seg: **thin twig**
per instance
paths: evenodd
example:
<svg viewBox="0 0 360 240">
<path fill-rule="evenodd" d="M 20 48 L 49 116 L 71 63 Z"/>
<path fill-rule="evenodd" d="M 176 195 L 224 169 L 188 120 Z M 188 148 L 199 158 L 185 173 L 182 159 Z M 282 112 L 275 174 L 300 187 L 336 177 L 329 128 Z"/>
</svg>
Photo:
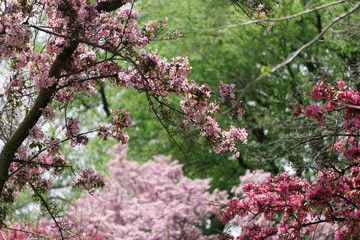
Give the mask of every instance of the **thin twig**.
<svg viewBox="0 0 360 240">
<path fill-rule="evenodd" d="M 34 232 L 28 231 L 23 229 L 15 228 L 4 226 L 2 227 L 10 230 L 19 231 L 21 231 L 22 232 L 31 234 L 42 238 L 35 238 L 38 239 L 47 239 L 47 235 L 46 237 L 45 235 Z"/>
<path fill-rule="evenodd" d="M 277 18 L 271 18 L 265 20 L 268 22 L 273 22 L 287 20 L 301 16 L 318 10 L 332 6 L 338 4 L 343 3 L 350 0 L 340 0 L 335 2 L 334 2 L 317 7 L 312 9 L 308 9 L 302 12 L 289 16 Z M 248 25 L 261 22 L 265 21 L 263 20 L 253 20 L 251 21 L 245 22 L 243 23 L 230 25 L 226 25 L 211 29 L 203 29 L 193 28 L 194 30 L 205 31 L 217 31 L 223 29 L 232 28 L 236 28 L 241 26 Z"/>
<path fill-rule="evenodd" d="M 47 211 L 50 215 L 56 226 L 59 231 L 61 238 L 61 239 L 65 239 L 63 234 L 62 231 L 63 230 L 59 223 L 56 219 L 56 217 L 51 210 L 50 207 L 46 201 L 43 197 L 30 182 L 29 184 L 33 190 L 35 194 L 40 200 L 41 202 L 45 207 Z"/>
<path fill-rule="evenodd" d="M 271 68 L 271 73 L 272 73 L 288 64 L 289 63 L 293 60 L 305 49 L 313 44 L 321 38 L 330 28 L 333 25 L 340 20 L 351 14 L 357 10 L 360 6 L 360 2 L 354 6 L 352 9 L 337 17 L 332 20 L 325 28 L 322 32 L 321 32 L 314 38 L 312 40 L 305 44 L 297 50 L 293 52 L 283 61 L 275 66 Z M 261 74 L 254 80 L 247 84 L 240 95 L 236 100 L 232 107 L 229 109 L 223 112 L 222 115 L 227 113 L 231 111 L 237 106 L 240 104 L 241 100 L 249 88 L 256 83 L 257 83 L 268 76 L 268 74 Z"/>
</svg>

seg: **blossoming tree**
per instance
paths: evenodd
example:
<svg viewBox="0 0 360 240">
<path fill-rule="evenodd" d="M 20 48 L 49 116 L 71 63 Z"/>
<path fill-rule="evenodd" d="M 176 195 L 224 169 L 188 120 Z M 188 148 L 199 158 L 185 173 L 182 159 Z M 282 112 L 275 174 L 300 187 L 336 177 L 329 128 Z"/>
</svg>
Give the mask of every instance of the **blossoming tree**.
<svg viewBox="0 0 360 240">
<path fill-rule="evenodd" d="M 49 212 L 60 232 L 63 227 L 57 219 L 57 211 L 53 211 L 43 194 L 52 187 L 52 177 L 60 177 L 65 169 L 72 169 L 72 160 L 62 156 L 61 151 L 64 142 L 70 142 L 71 147 L 87 144 L 89 140 L 87 134 L 95 132 L 101 138 L 105 140 L 112 138 L 121 143 L 125 143 L 129 140 L 125 130 L 131 123 L 129 114 L 124 107 L 113 111 L 109 123 L 99 125 L 97 129 L 83 129 L 79 120 L 72 115 L 71 106 L 76 99 L 76 94 L 91 95 L 97 86 L 105 81 L 114 86 L 132 88 L 145 95 L 152 111 L 165 128 L 173 127 L 186 136 L 189 130 L 196 130 L 212 145 L 215 152 L 220 153 L 229 151 L 238 156 L 236 142 L 246 142 L 246 130 L 232 126 L 225 129 L 220 127 L 214 118 L 225 98 L 232 102 L 234 98 L 231 86 L 220 84 L 222 98 L 212 100 L 210 88 L 204 84 L 200 85 L 186 79 L 191 70 L 186 57 L 176 57 L 170 60 L 161 58 L 157 52 L 146 48 L 151 40 L 172 39 L 179 37 L 181 33 L 165 31 L 167 19 L 148 22 L 141 26 L 136 21 L 138 13 L 130 0 L 110 0 L 91 3 L 85 0 L 48 0 L 44 1 L 0 0 L 0 59 L 4 76 L 1 80 L 1 93 L 0 129 L 1 137 L 0 170 L 0 220 L 4 219 L 18 191 L 28 188 L 33 191 L 35 199 L 41 202 Z M 84 188 L 90 191 L 104 185 L 102 177 L 91 169 L 85 169 L 78 172 L 72 185 L 79 188 Z M 48 125 L 61 111 L 65 116 L 62 127 L 54 130 Z M 174 104 L 169 100 L 174 96 L 181 96 L 180 104 Z"/>
<path fill-rule="evenodd" d="M 327 80 L 321 79 L 314 88 L 311 94 L 312 98 L 326 100 L 321 108 L 318 103 L 306 107 L 305 114 L 307 118 L 314 118 L 321 126 L 326 120 L 326 116 L 342 112 L 343 122 L 341 131 L 330 132 L 327 137 L 329 144 L 328 152 L 331 156 L 335 156 L 339 159 L 335 162 L 330 160 L 327 164 L 319 164 L 313 181 L 298 177 L 291 176 L 286 172 L 273 177 L 269 177 L 265 182 L 258 184 L 248 183 L 242 189 L 244 197 L 232 199 L 223 211 L 222 220 L 227 223 L 236 217 L 245 218 L 252 217 L 252 220 L 242 225 L 242 232 L 238 239 L 300 239 L 306 236 L 312 237 L 319 229 L 323 229 L 326 223 L 328 231 L 327 236 L 337 240 L 344 239 L 354 239 L 360 236 L 359 208 L 360 204 L 359 179 L 360 175 L 359 154 L 359 132 L 360 128 L 359 119 L 360 100 L 359 92 L 346 85 L 343 80 L 339 80 L 336 88 Z M 261 217 L 266 219 L 268 223 L 260 225 L 253 220 Z M 301 114 L 301 106 L 297 106 L 294 112 L 294 117 Z M 225 233 L 222 239 L 234 239 L 230 234 Z"/>
<path fill-rule="evenodd" d="M 216 190 L 212 193 L 206 192 L 210 187 L 210 179 L 190 179 L 182 175 L 182 166 L 176 161 L 170 162 L 171 157 L 157 157 L 142 164 L 132 161 L 125 160 L 127 148 L 119 144 L 112 149 L 115 159 L 108 163 L 110 174 L 106 179 L 107 190 L 98 193 L 93 196 L 82 195 L 68 213 L 69 217 L 76 218 L 77 229 L 82 230 L 87 234 L 103 236 L 107 239 L 156 239 L 209 239 L 202 233 L 201 228 L 210 227 L 211 223 L 210 217 L 218 215 L 219 209 L 218 203 L 224 201 L 227 197 L 227 193 Z"/>
</svg>

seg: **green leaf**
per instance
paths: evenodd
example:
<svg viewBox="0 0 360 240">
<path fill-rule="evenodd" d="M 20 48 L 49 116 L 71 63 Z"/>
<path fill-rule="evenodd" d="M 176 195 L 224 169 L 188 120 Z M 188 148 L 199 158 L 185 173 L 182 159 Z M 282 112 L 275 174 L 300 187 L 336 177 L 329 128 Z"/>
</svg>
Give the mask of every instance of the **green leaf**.
<svg viewBox="0 0 360 240">
<path fill-rule="evenodd" d="M 272 73 L 271 68 L 270 68 L 267 66 L 262 66 L 261 69 L 261 73 L 264 75 L 270 75 Z"/>
</svg>

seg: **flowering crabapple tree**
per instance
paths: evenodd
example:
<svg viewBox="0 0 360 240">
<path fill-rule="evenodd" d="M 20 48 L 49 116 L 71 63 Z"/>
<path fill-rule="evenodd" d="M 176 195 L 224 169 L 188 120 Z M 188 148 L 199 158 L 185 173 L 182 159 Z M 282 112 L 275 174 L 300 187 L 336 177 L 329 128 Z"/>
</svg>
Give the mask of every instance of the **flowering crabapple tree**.
<svg viewBox="0 0 360 240">
<path fill-rule="evenodd" d="M 85 235 L 98 236 L 103 236 L 107 239 L 149 239 L 209 239 L 202 232 L 201 228 L 206 228 L 210 223 L 210 217 L 218 215 L 219 209 L 219 203 L 227 198 L 227 193 L 215 190 L 211 193 L 207 192 L 210 187 L 210 179 L 189 179 L 183 175 L 182 166 L 176 161 L 170 161 L 171 157 L 160 156 L 141 164 L 135 161 L 126 161 L 127 146 L 118 144 L 111 150 L 115 158 L 107 164 L 110 173 L 106 180 L 107 191 L 100 191 L 92 196 L 83 194 L 68 212 L 68 216 L 74 218 L 74 224 L 78 230 L 83 231 Z"/>
<path fill-rule="evenodd" d="M 231 191 L 237 197 L 243 200 L 251 200 L 247 195 L 243 194 L 243 188 L 248 184 L 254 185 L 258 185 L 262 184 L 272 177 L 270 173 L 260 169 L 252 171 L 247 170 L 245 175 L 239 177 L 240 182 L 240 186 L 234 186 Z M 260 227 L 266 227 L 270 225 L 277 225 L 276 220 L 269 219 L 263 215 L 259 214 L 257 215 L 249 214 L 244 216 L 236 215 L 229 221 L 224 220 L 225 214 L 222 219 L 229 223 L 230 227 L 236 226 L 236 229 L 240 230 L 238 234 L 234 234 L 230 231 L 233 235 L 241 235 L 243 231 L 242 228 L 246 229 L 250 224 L 255 224 Z M 306 233 L 314 239 L 326 239 L 330 235 L 334 233 L 335 229 L 331 224 L 327 223 L 319 223 L 314 231 Z M 269 239 L 277 239 L 273 236 L 270 236 Z M 229 235 L 229 232 L 224 233 Z"/>
<path fill-rule="evenodd" d="M 329 159 L 334 155 L 339 159 L 335 161 L 329 160 L 328 164 L 319 163 L 313 179 L 309 180 L 303 178 L 291 176 L 287 173 L 282 173 L 274 177 L 269 177 L 265 182 L 255 184 L 250 182 L 244 185 L 242 189 L 243 195 L 239 198 L 232 199 L 223 211 L 221 218 L 225 222 L 230 222 L 236 217 L 257 219 L 261 217 L 268 221 L 266 224 L 260 224 L 254 221 L 250 221 L 242 225 L 241 235 L 236 239 L 301 239 L 307 236 L 319 238 L 326 236 L 337 240 L 344 239 L 357 239 L 360 235 L 360 223 L 359 219 L 360 207 L 360 157 L 359 141 L 360 119 L 360 99 L 359 92 L 346 85 L 343 80 L 339 80 L 335 86 L 323 78 L 314 87 L 310 97 L 322 100 L 324 104 L 314 104 L 307 106 L 304 112 L 301 106 L 295 107 L 294 116 L 299 116 L 303 111 L 307 118 L 315 120 L 321 126 L 333 115 L 340 112 L 342 116 L 342 130 L 329 131 L 327 136 Z M 222 239 L 235 239 L 230 234 L 225 233 Z M 324 232 L 325 228 L 329 232 Z"/>
<path fill-rule="evenodd" d="M 125 130 L 131 123 L 129 114 L 124 107 L 112 111 L 109 123 L 100 124 L 97 129 L 85 129 L 78 118 L 74 117 L 71 110 L 77 94 L 92 95 L 97 86 L 104 82 L 114 87 L 132 88 L 145 95 L 149 103 L 149 107 L 167 130 L 171 126 L 184 135 L 192 131 L 202 136 L 212 145 L 215 152 L 220 153 L 228 151 L 235 155 L 239 155 L 236 146 L 237 142 L 246 142 L 247 132 L 243 129 L 232 126 L 225 129 L 220 127 L 214 118 L 222 102 L 235 100 L 233 85 L 219 84 L 222 94 L 221 98 L 212 97 L 210 87 L 204 84 L 200 85 L 186 78 L 191 69 L 187 57 L 175 57 L 170 60 L 162 58 L 156 51 L 146 48 L 152 40 L 173 39 L 180 37 L 182 33 L 165 31 L 167 19 L 156 21 L 150 21 L 142 25 L 137 24 L 138 11 L 133 8 L 133 2 L 126 0 L 97 1 L 92 4 L 85 0 L 0 0 L 0 59 L 4 76 L 1 80 L 0 134 L 1 138 L 0 169 L 0 218 L 3 222 L 18 192 L 29 188 L 33 193 L 35 200 L 43 204 L 51 216 L 62 237 L 62 231 L 65 226 L 60 219 L 61 213 L 45 198 L 45 193 L 51 188 L 53 179 L 61 177 L 65 169 L 73 170 L 73 160 L 65 158 L 62 154 L 62 148 L 68 141 L 72 147 L 88 144 L 88 133 L 95 133 L 104 140 L 113 139 L 120 143 L 126 143 L 129 138 Z M 84 188 L 91 192 L 97 187 L 104 187 L 103 177 L 91 169 L 83 169 L 76 173 L 72 185 L 77 188 Z M 65 116 L 60 130 L 53 131 L 48 125 L 59 112 Z M 177 96 L 181 97 L 180 104 L 172 104 L 171 99 Z"/>
</svg>

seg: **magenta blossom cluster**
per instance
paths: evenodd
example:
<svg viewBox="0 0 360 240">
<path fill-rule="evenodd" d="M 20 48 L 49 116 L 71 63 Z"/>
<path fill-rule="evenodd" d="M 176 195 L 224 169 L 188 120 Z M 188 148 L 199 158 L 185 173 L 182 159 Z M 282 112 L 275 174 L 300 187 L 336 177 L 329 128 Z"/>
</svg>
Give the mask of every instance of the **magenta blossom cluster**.
<svg viewBox="0 0 360 240">
<path fill-rule="evenodd" d="M 359 194 L 356 189 L 358 188 L 358 174 L 359 168 L 354 168 L 349 176 L 339 177 L 338 173 L 331 170 L 325 170 L 318 173 L 318 179 L 310 184 L 307 180 L 296 177 L 289 176 L 286 172 L 274 177 L 269 177 L 265 183 L 258 184 L 248 183 L 243 187 L 243 195 L 239 198 L 232 199 L 224 210 L 221 217 L 224 222 L 231 222 L 240 224 L 241 228 L 241 235 L 236 239 L 258 239 L 262 238 L 275 239 L 300 239 L 306 236 L 316 237 L 316 239 L 322 239 L 331 236 L 335 233 L 334 239 L 348 239 L 344 236 L 353 236 L 358 234 L 359 224 L 353 220 L 358 218 L 358 212 L 354 207 L 355 199 L 357 199 Z M 342 235 L 344 231 L 348 234 Z M 252 175 L 256 177 L 256 173 Z"/>
<path fill-rule="evenodd" d="M 223 210 L 221 218 L 225 222 L 237 223 L 241 228 L 241 234 L 236 239 L 300 239 L 307 237 L 318 239 L 331 238 L 337 240 L 353 239 L 360 237 L 360 224 L 358 220 L 360 216 L 360 163 L 359 134 L 360 100 L 358 92 L 345 85 L 344 81 L 339 80 L 336 88 L 321 80 L 313 89 L 311 97 L 326 100 L 324 108 L 314 104 L 306 108 L 306 116 L 315 118 L 321 125 L 325 120 L 325 114 L 331 114 L 335 109 L 340 112 L 339 107 L 343 107 L 344 133 L 338 136 L 333 146 L 329 151 L 336 151 L 342 153 L 339 157 L 344 157 L 348 164 L 342 164 L 338 166 L 324 168 L 318 172 L 311 182 L 303 178 L 290 176 L 287 172 L 273 177 L 267 176 L 267 180 L 262 182 L 249 182 L 243 186 L 242 191 L 238 188 L 234 189 L 240 198 L 233 198 Z M 294 116 L 301 115 L 301 106 L 296 106 Z M 235 239 L 226 232 L 222 239 Z"/>
<path fill-rule="evenodd" d="M 325 112 L 324 108 L 320 107 L 316 104 L 312 104 L 312 105 L 307 107 L 306 110 L 306 114 L 307 118 L 313 117 L 316 121 L 317 120 L 320 125 L 324 123 L 325 115 L 324 117 L 324 112 Z"/>
<path fill-rule="evenodd" d="M 357 137 L 360 129 L 360 99 L 359 92 L 354 90 L 347 86 L 343 80 L 339 80 L 337 83 L 337 87 L 333 87 L 332 85 L 321 80 L 313 89 L 311 96 L 312 98 L 323 99 L 327 101 L 322 108 L 317 103 L 307 107 L 306 112 L 307 117 L 313 117 L 321 124 L 323 124 L 325 119 L 325 114 L 329 114 L 333 111 L 339 108 L 339 106 L 344 106 L 345 108 L 343 116 L 344 121 L 343 126 L 349 136 L 347 137 L 340 138 L 335 142 L 334 149 L 343 152 L 343 156 L 349 161 L 354 162 L 352 161 L 358 162 L 360 155 L 360 150 Z"/>
</svg>

